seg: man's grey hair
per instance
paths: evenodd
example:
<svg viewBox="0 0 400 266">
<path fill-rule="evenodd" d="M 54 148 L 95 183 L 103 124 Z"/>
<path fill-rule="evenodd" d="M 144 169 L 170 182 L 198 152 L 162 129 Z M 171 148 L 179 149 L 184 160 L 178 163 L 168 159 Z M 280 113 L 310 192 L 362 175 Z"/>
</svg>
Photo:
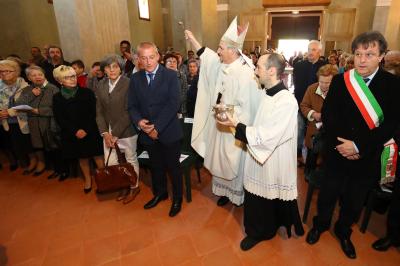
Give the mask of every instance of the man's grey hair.
<svg viewBox="0 0 400 266">
<path fill-rule="evenodd" d="M 34 65 L 33 65 L 29 66 L 29 67 L 25 69 L 26 76 L 28 76 L 29 78 L 30 73 L 35 70 L 42 72 L 44 75 L 45 73 L 45 72 L 41 67 Z"/>
<path fill-rule="evenodd" d="M 311 40 L 308 45 L 309 47 L 311 44 L 315 44 L 318 45 L 318 48 L 321 52 L 322 50 L 322 45 L 320 41 L 316 40 Z"/>
<path fill-rule="evenodd" d="M 112 55 L 108 55 L 104 58 L 102 60 L 100 64 L 100 67 L 103 72 L 105 68 L 105 67 L 109 66 L 114 63 L 117 63 L 120 68 L 121 72 L 123 71 L 125 66 L 125 62 L 121 56 L 114 54 L 110 54 Z"/>
<path fill-rule="evenodd" d="M 153 48 L 157 54 L 158 52 L 159 54 L 158 49 L 158 48 L 154 43 L 150 42 L 143 42 L 139 43 L 137 47 L 137 52 L 139 56 L 141 49 L 148 48 Z"/>
</svg>

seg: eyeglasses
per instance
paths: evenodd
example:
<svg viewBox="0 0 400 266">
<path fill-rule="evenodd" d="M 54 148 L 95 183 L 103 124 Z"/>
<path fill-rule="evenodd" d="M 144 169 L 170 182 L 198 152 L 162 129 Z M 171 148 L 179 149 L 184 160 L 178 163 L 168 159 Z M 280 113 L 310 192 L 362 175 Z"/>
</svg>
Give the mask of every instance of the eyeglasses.
<svg viewBox="0 0 400 266">
<path fill-rule="evenodd" d="M 14 70 L 0 70 L 0 74 L 7 74 L 15 72 Z"/>
<path fill-rule="evenodd" d="M 77 76 L 75 75 L 72 75 L 68 76 L 64 76 L 63 79 L 66 80 L 73 80 L 77 78 Z"/>
</svg>

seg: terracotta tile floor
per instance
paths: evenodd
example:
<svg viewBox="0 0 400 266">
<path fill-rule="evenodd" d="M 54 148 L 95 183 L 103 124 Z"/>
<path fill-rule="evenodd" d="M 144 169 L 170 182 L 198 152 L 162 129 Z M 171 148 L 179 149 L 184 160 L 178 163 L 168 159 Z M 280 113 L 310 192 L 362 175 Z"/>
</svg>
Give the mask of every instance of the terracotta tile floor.
<svg viewBox="0 0 400 266">
<path fill-rule="evenodd" d="M 141 191 L 136 200 L 125 206 L 114 200 L 116 194 L 99 196 L 92 192 L 86 196 L 82 191 L 83 181 L 79 178 L 71 178 L 63 182 L 46 179 L 47 173 L 39 177 L 22 176 L 20 169 L 11 174 L 5 165 L 0 174 L 0 265 L 47 265 L 51 266 L 68 265 L 103 265 L 111 266 L 134 265 L 192 265 L 214 266 L 256 265 L 400 265 L 400 252 L 392 247 L 387 253 L 376 252 L 370 246 L 373 241 L 384 234 L 385 217 L 374 213 L 366 234 L 360 234 L 358 225 L 354 226 L 353 240 L 357 249 L 358 259 L 350 260 L 345 257 L 332 233 L 324 233 L 316 246 L 310 246 L 305 243 L 304 237 L 294 237 L 288 240 L 284 230 L 280 231 L 278 236 L 269 241 L 262 242 L 250 251 L 242 252 L 239 247 L 239 242 L 244 236 L 242 223 L 243 209 L 229 204 L 223 208 L 216 206 L 216 197 L 211 193 L 209 173 L 202 168 L 202 182 L 198 183 L 194 172 L 192 181 L 193 191 L 193 201 L 189 204 L 185 202 L 181 213 L 175 218 L 167 217 L 171 201 L 164 201 L 152 210 L 144 210 L 143 205 L 151 198 L 149 173 L 141 172 L 142 178 Z M 307 185 L 299 168 L 299 205 L 302 213 Z M 313 201 L 306 232 L 315 211 L 315 194 Z"/>
</svg>

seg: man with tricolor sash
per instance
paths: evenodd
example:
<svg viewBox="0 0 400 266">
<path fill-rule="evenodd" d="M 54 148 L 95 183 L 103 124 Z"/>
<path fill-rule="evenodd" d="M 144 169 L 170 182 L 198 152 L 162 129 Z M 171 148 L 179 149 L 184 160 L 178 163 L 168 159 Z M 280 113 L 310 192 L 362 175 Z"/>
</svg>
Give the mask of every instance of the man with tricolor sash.
<svg viewBox="0 0 400 266">
<path fill-rule="evenodd" d="M 346 256 L 353 259 L 357 257 L 355 248 L 350 239 L 352 231 L 351 227 L 358 219 L 368 192 L 372 188 L 382 182 L 390 180 L 394 175 L 397 157 L 397 147 L 392 138 L 399 121 L 400 114 L 397 105 L 400 90 L 398 90 L 399 80 L 393 75 L 378 67 L 387 49 L 387 42 L 380 32 L 366 32 L 357 36 L 352 43 L 352 51 L 354 55 L 354 69 L 334 77 L 322 109 L 322 118 L 323 126 L 326 132 L 326 175 L 321 181 L 321 187 L 317 205 L 318 212 L 313 221 L 313 227 L 308 234 L 306 240 L 310 244 L 314 244 L 319 241 L 320 234 L 329 229 L 336 202 L 340 198 L 340 210 L 338 219 L 335 224 L 334 232 L 340 241 L 341 247 Z"/>
</svg>

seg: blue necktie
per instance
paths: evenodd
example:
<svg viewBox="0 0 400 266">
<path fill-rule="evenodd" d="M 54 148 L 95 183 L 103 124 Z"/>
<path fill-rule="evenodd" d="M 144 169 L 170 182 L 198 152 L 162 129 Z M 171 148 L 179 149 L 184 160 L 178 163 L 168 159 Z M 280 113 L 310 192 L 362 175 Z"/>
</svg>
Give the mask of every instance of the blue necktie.
<svg viewBox="0 0 400 266">
<path fill-rule="evenodd" d="M 154 73 L 146 73 L 147 77 L 148 75 L 149 80 L 148 84 L 150 88 L 151 86 L 153 81 Z"/>
<path fill-rule="evenodd" d="M 363 78 L 364 82 L 367 84 L 369 82 L 370 78 Z"/>
</svg>

